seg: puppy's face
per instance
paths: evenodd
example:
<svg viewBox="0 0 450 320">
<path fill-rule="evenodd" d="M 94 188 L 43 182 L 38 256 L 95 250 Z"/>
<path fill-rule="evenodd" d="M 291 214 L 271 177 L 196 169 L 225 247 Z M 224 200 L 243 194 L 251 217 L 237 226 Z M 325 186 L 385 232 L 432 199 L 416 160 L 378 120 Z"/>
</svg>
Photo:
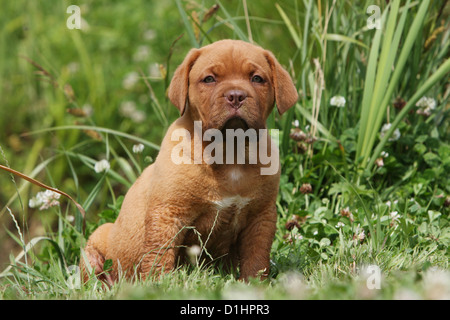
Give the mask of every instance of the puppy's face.
<svg viewBox="0 0 450 320">
<path fill-rule="evenodd" d="M 241 128 L 245 130 L 249 128 L 258 129 L 265 128 L 265 122 L 276 100 L 279 112 L 283 113 L 297 101 L 297 92 L 288 74 L 279 64 L 270 52 L 259 47 L 241 41 L 223 40 L 199 49 L 193 49 L 176 71 L 169 89 L 169 97 L 174 104 L 183 113 L 187 102 L 193 120 L 202 121 L 203 129 L 215 128 L 220 130 Z"/>
<path fill-rule="evenodd" d="M 274 92 L 270 65 L 265 57 L 262 49 L 240 44 L 239 46 L 222 44 L 210 47 L 203 51 L 194 64 L 189 75 L 189 89 L 188 93 L 190 105 L 194 106 L 194 119 L 203 121 L 205 129 L 211 128 L 224 129 L 230 128 L 234 129 L 239 128 L 246 129 L 251 128 L 260 129 L 265 127 L 265 121 L 274 104 Z"/>
</svg>

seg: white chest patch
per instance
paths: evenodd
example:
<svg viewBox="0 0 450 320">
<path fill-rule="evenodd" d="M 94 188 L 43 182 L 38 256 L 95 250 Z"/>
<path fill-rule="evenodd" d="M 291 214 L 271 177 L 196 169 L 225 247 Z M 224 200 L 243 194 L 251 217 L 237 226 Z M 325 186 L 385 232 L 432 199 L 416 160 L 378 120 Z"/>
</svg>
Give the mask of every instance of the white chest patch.
<svg viewBox="0 0 450 320">
<path fill-rule="evenodd" d="M 217 200 L 213 201 L 213 202 L 218 210 L 223 210 L 231 207 L 234 205 L 240 214 L 240 211 L 250 202 L 250 198 L 242 197 L 238 195 L 235 196 L 227 197 L 220 199 L 222 200 Z"/>
</svg>

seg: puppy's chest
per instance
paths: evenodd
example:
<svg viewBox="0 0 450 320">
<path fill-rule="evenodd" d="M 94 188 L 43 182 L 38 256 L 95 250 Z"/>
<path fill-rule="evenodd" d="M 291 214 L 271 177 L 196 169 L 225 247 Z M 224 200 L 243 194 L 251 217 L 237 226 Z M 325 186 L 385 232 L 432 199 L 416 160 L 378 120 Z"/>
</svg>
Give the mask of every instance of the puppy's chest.
<svg viewBox="0 0 450 320">
<path fill-rule="evenodd" d="M 243 197 L 239 195 L 224 197 L 218 200 L 213 200 L 212 202 L 213 206 L 216 211 L 217 218 L 214 218 L 227 226 L 234 228 L 238 226 L 239 222 L 245 222 L 241 220 L 246 220 L 247 210 L 248 205 L 251 199 L 247 197 Z"/>
<path fill-rule="evenodd" d="M 238 195 L 231 196 L 227 196 L 210 200 L 206 210 L 199 218 L 194 225 L 200 233 L 205 237 L 218 238 L 225 242 L 234 242 L 236 239 L 239 233 L 245 226 L 247 222 L 250 206 L 251 198 L 245 197 Z"/>
</svg>

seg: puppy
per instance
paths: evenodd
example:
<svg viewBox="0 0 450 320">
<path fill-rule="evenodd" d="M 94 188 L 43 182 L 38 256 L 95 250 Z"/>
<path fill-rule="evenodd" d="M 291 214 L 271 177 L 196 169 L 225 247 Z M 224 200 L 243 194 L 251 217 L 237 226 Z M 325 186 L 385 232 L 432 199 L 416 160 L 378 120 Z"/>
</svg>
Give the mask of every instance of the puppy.
<svg viewBox="0 0 450 320">
<path fill-rule="evenodd" d="M 192 49 L 175 72 L 168 90 L 168 98 L 179 110 L 181 115 L 168 129 L 155 162 L 147 168 L 127 192 L 117 221 L 100 226 L 89 238 L 81 262 L 82 275 L 85 281 L 89 278 L 87 270 L 92 270 L 102 280 L 112 284 L 122 274 L 129 279 L 142 278 L 171 270 L 186 259 L 186 248 L 196 245 L 202 247 L 203 258 L 221 262 L 224 269 L 231 272 L 239 266 L 239 278 L 245 280 L 251 277 L 266 278 L 269 271 L 270 251 L 276 229 L 277 214 L 275 204 L 279 182 L 279 173 L 278 149 L 267 135 L 259 134 L 246 136 L 244 151 L 237 150 L 240 143 L 232 144 L 234 137 L 225 133 L 232 132 L 264 132 L 266 121 L 275 104 L 280 115 L 295 104 L 298 98 L 297 91 L 289 75 L 281 66 L 272 53 L 259 47 L 242 41 L 222 40 L 198 49 Z M 249 163 L 251 156 L 265 148 L 268 156 L 275 156 L 274 163 L 263 163 L 261 153 Z M 112 259 L 112 267 L 108 273 L 103 272 L 104 261 Z M 262 174 L 262 170 L 274 165 L 276 169 L 268 174 Z M 215 138 L 204 138 L 209 131 Z"/>
</svg>

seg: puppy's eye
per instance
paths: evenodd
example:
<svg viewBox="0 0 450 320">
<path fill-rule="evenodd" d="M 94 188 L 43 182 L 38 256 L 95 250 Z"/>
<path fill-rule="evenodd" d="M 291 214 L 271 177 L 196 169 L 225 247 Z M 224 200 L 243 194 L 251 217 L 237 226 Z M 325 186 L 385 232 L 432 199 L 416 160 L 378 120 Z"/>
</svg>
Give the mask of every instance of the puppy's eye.
<svg viewBox="0 0 450 320">
<path fill-rule="evenodd" d="M 205 83 L 212 83 L 216 81 L 214 77 L 212 76 L 208 76 L 204 78 L 203 81 Z"/>
<path fill-rule="evenodd" d="M 264 83 L 264 79 L 260 76 L 258 75 L 254 75 L 251 79 L 252 82 L 259 83 Z"/>
</svg>

